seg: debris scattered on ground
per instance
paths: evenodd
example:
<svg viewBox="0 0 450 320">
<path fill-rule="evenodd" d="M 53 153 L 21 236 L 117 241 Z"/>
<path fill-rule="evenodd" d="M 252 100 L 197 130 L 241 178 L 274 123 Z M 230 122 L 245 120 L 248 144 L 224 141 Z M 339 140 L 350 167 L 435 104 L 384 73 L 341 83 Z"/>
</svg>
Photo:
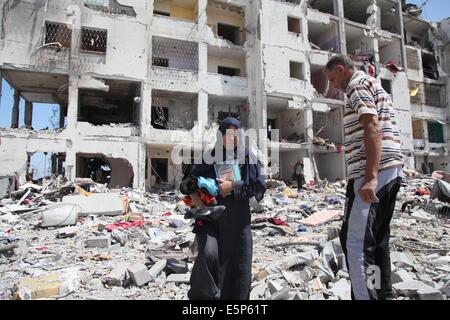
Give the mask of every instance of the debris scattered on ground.
<svg viewBox="0 0 450 320">
<path fill-rule="evenodd" d="M 27 183 L 0 202 L 0 299 L 110 299 L 187 299 L 190 275 L 195 257 L 192 221 L 183 218 L 188 208 L 182 203 L 182 194 L 168 188 L 152 193 L 130 188 L 111 190 L 88 179 L 77 179 L 73 184 L 59 177 L 45 181 L 42 185 Z M 268 180 L 266 195 L 260 203 L 252 200 L 252 232 L 254 237 L 251 299 L 349 300 L 351 284 L 339 236 L 345 202 L 345 181 L 311 184 L 305 189 L 297 191 L 282 181 Z M 447 299 L 450 293 L 450 205 L 446 203 L 446 173 L 436 173 L 431 177 L 410 172 L 398 195 L 398 200 L 391 227 L 391 246 L 392 278 L 398 299 Z"/>
</svg>

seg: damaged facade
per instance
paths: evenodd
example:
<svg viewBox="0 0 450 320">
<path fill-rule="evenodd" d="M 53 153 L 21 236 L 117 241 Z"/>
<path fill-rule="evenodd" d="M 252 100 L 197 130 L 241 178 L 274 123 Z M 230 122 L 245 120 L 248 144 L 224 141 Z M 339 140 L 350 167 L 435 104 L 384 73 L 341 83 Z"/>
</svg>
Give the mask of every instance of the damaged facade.
<svg viewBox="0 0 450 320">
<path fill-rule="evenodd" d="M 449 50 L 450 20 L 433 24 L 402 10 L 400 0 L 305 0 L 301 1 L 261 0 L 153 0 L 39 0 L 17 1 L 3 0 L 0 9 L 0 75 L 14 90 L 11 127 L 1 129 L 0 176 L 18 175 L 25 177 L 30 156 L 37 152 L 48 152 L 55 158 L 54 173 L 64 173 L 68 179 L 91 178 L 112 187 L 131 186 L 147 190 L 159 184 L 175 185 L 182 175 L 182 167 L 173 163 L 170 156 L 175 144 L 191 144 L 191 133 L 231 115 L 239 118 L 246 128 L 264 129 L 268 137 L 274 139 L 272 129 L 280 129 L 279 139 L 262 146 L 263 152 L 279 151 L 280 161 L 269 165 L 279 168 L 278 179 L 290 180 L 298 159 L 306 159 L 307 179 L 319 178 L 334 181 L 345 177 L 342 124 L 344 97 L 327 82 L 322 73 L 323 66 L 335 52 L 350 55 L 358 66 L 372 70 L 392 96 L 401 133 L 402 149 L 411 168 L 422 169 L 423 162 L 430 171 L 442 169 L 448 158 L 448 115 L 449 87 L 447 75 L 450 71 Z M 60 118 L 56 130 L 33 130 L 33 109 L 43 103 L 58 105 Z M 19 103 L 25 102 L 24 127 L 19 128 Z"/>
</svg>

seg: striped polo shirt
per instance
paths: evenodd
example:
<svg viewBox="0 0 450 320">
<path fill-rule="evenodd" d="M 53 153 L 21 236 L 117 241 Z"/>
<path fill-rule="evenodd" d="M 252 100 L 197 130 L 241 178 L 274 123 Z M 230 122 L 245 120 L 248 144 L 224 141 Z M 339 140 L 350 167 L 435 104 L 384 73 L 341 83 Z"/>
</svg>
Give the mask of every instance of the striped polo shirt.
<svg viewBox="0 0 450 320">
<path fill-rule="evenodd" d="M 348 172 L 348 178 L 359 178 L 365 176 L 366 154 L 364 143 L 364 130 L 362 125 L 359 121 L 360 116 L 364 114 L 370 114 L 378 116 L 379 123 L 382 134 L 382 149 L 381 160 L 379 166 L 379 170 L 397 166 L 403 165 L 403 158 L 400 150 L 401 146 L 398 129 L 396 124 L 394 110 L 391 98 L 382 87 L 379 81 L 361 71 L 355 71 L 346 89 L 347 101 L 345 109 L 344 122 L 345 148 L 345 155 Z"/>
</svg>

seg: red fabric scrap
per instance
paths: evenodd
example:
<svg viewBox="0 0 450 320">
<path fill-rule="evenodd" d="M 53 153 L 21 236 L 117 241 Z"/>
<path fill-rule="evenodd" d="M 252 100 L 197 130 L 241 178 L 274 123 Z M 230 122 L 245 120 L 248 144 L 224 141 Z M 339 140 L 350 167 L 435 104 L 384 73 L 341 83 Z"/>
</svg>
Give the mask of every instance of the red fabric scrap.
<svg viewBox="0 0 450 320">
<path fill-rule="evenodd" d="M 287 223 L 279 218 L 269 218 L 268 221 L 273 224 L 277 225 L 286 226 L 290 226 Z"/>
<path fill-rule="evenodd" d="M 119 222 L 112 224 L 108 225 L 105 229 L 109 232 L 120 227 L 124 229 L 127 229 L 131 227 L 138 227 L 143 225 L 146 223 L 143 221 L 128 222 L 122 221 L 123 222 Z"/>
</svg>

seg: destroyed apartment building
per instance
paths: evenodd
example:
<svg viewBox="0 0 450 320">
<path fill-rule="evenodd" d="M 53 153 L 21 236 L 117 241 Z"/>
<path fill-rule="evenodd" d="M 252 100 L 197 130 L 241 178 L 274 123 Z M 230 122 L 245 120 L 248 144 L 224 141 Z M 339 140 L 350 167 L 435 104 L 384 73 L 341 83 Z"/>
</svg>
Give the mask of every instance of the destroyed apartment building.
<svg viewBox="0 0 450 320">
<path fill-rule="evenodd" d="M 343 149 L 343 125 L 344 97 L 327 82 L 322 71 L 329 58 L 336 53 L 348 54 L 359 67 L 376 76 L 393 98 L 401 134 L 402 148 L 410 168 L 430 171 L 445 169 L 448 157 L 449 49 L 450 20 L 435 24 L 424 20 L 399 0 L 257 0 L 153 0 L 39 0 L 17 1 L 2 0 L 0 10 L 0 70 L 3 100 L 1 107 L 12 110 L 10 127 L 1 129 L 0 161 L 2 178 L 17 175 L 24 180 L 34 153 L 44 153 L 52 160 L 51 173 L 64 175 L 70 182 L 80 178 L 91 178 L 110 187 L 131 187 L 149 190 L 163 183 L 175 187 L 182 175 L 182 167 L 172 162 L 170 155 L 175 144 L 191 145 L 193 131 L 219 122 L 228 115 L 241 119 L 245 128 L 263 129 L 272 141 L 263 152 L 279 152 L 279 163 L 270 163 L 277 179 L 290 180 L 298 159 L 304 159 L 307 179 L 335 181 L 346 177 Z M 56 110 L 51 129 L 35 129 L 34 121 L 43 104 L 52 104 Z M 10 87 L 14 97 L 8 102 L 4 97 Z M 279 137 L 273 134 L 274 129 L 279 129 Z"/>
<path fill-rule="evenodd" d="M 329 58 L 338 53 L 349 55 L 358 67 L 379 78 L 393 99 L 407 167 L 391 225 L 391 280 L 398 300 L 449 300 L 450 294 L 450 174 L 445 172 L 448 156 L 448 116 L 450 60 L 450 19 L 435 24 L 423 19 L 419 7 L 397 0 L 0 0 L 0 112 L 0 258 L 0 300 L 21 299 L 121 299 L 187 299 L 196 251 L 190 211 L 178 188 L 185 167 L 174 162 L 170 154 L 178 147 L 200 148 L 191 138 L 199 133 L 213 140 L 219 122 L 230 115 L 239 118 L 245 128 L 261 130 L 265 136 L 259 136 L 262 154 L 279 154 L 279 161 L 271 157 L 265 195 L 260 202 L 250 199 L 253 248 L 250 300 L 351 300 L 351 280 L 339 235 L 346 202 L 346 175 L 343 146 L 343 122 L 345 97 L 329 84 L 322 71 Z M 307 188 L 296 190 L 293 175 L 298 160 L 303 160 Z M 45 174 L 42 181 L 32 170 Z M 165 314 L 177 308 L 164 309 Z"/>
</svg>

